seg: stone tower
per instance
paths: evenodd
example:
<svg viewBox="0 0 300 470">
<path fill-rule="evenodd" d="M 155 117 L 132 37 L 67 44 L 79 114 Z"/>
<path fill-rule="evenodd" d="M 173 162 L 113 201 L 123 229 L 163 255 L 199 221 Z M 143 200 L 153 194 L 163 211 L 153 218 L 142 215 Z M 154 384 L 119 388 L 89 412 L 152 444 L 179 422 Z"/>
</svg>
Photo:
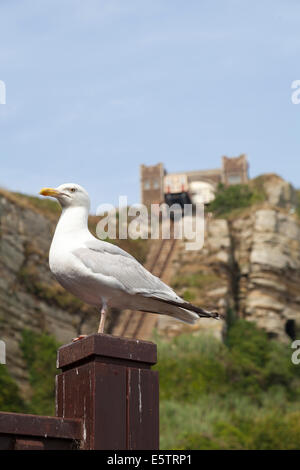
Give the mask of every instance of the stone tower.
<svg viewBox="0 0 300 470">
<path fill-rule="evenodd" d="M 232 158 L 224 156 L 222 158 L 222 182 L 226 185 L 242 184 L 246 184 L 249 180 L 248 175 L 248 169 L 249 167 L 246 154 L 243 154 L 238 157 L 234 157 Z"/>
<path fill-rule="evenodd" d="M 158 163 L 157 165 L 148 166 L 144 165 L 140 165 L 140 172 L 141 194 L 141 202 L 148 207 L 152 204 L 157 203 L 159 204 L 164 201 L 164 178 L 165 172 L 164 167 L 162 163 Z"/>
</svg>

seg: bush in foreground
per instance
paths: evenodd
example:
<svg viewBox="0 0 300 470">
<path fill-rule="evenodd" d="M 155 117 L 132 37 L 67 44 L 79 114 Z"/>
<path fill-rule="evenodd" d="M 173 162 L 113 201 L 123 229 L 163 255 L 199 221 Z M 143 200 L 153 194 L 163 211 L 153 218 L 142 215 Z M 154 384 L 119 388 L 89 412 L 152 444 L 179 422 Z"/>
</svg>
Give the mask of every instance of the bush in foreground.
<svg viewBox="0 0 300 470">
<path fill-rule="evenodd" d="M 290 347 L 269 339 L 264 331 L 258 329 L 254 324 L 238 319 L 229 329 L 225 344 L 205 335 L 182 335 L 169 342 L 158 340 L 159 350 L 159 361 L 157 367 L 160 373 L 161 405 L 161 448 L 170 449 L 288 449 L 300 447 L 300 398 L 299 394 L 300 378 L 300 368 L 291 363 L 291 351 Z"/>
<path fill-rule="evenodd" d="M 241 320 L 230 322 L 227 336 L 224 343 L 206 335 L 182 335 L 170 341 L 158 338 L 159 361 L 156 367 L 160 373 L 160 415 L 161 449 L 296 449 L 300 447 L 300 367 L 291 363 L 291 348 L 268 338 L 265 332 L 257 328 L 254 324 Z M 54 413 L 54 379 L 56 372 L 55 362 L 58 345 L 54 338 L 46 334 L 38 334 L 26 329 L 23 333 L 21 348 L 28 370 L 33 393 L 30 401 L 26 403 L 21 399 L 18 388 L 7 372 L 4 366 L 0 368 L 0 407 L 2 411 L 28 412 L 46 415 Z"/>
<path fill-rule="evenodd" d="M 30 413 L 46 415 L 53 415 L 55 407 L 55 375 L 57 374 L 56 361 L 57 350 L 59 345 L 53 337 L 45 333 L 39 334 L 29 330 L 23 330 L 22 337 L 21 349 L 28 369 L 30 384 L 33 392 L 31 400 L 27 405 Z"/>
</svg>

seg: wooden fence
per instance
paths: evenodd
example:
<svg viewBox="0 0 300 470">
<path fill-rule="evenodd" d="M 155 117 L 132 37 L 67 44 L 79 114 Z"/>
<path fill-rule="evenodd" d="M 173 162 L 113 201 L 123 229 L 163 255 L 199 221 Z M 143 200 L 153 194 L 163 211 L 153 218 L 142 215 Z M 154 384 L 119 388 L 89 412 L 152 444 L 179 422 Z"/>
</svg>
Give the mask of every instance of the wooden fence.
<svg viewBox="0 0 300 470">
<path fill-rule="evenodd" d="M 158 372 L 150 370 L 156 362 L 156 347 L 154 343 L 96 333 L 77 342 L 63 346 L 58 350 L 57 365 L 61 372 L 56 378 L 56 417 L 50 417 L 0 412 L 0 450 L 9 449 L 29 449 L 46 450 L 50 449 L 119 450 L 159 449 L 159 421 Z"/>
</svg>

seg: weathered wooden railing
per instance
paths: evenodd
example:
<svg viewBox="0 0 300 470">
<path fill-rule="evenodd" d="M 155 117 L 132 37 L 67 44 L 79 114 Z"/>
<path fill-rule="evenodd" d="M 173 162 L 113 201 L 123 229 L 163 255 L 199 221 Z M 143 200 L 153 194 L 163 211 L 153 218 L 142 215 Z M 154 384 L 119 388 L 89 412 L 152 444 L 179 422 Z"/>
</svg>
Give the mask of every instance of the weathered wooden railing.
<svg viewBox="0 0 300 470">
<path fill-rule="evenodd" d="M 153 343 L 101 334 L 94 334 L 76 342 L 61 347 L 58 351 L 57 367 L 62 371 L 56 378 L 56 417 L 50 417 L 0 412 L 0 449 L 86 449 L 126 450 L 159 449 L 158 373 L 150 369 L 156 362 L 156 347 Z"/>
</svg>

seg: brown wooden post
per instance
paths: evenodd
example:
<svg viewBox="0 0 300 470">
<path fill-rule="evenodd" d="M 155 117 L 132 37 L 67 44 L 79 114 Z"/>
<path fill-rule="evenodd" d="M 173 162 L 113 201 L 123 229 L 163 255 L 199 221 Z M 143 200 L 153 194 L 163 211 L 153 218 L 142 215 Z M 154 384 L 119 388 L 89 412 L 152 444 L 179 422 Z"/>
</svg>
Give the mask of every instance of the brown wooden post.
<svg viewBox="0 0 300 470">
<path fill-rule="evenodd" d="M 157 353 L 155 344 L 148 342 L 102 334 L 94 334 L 76 342 L 61 347 L 58 352 L 57 367 L 63 370 L 57 377 L 56 386 L 56 415 L 60 417 L 82 419 L 83 425 L 82 449 L 130 450 L 159 449 L 159 409 L 158 386 L 158 372 L 150 370 L 151 365 L 155 364 Z"/>
</svg>

